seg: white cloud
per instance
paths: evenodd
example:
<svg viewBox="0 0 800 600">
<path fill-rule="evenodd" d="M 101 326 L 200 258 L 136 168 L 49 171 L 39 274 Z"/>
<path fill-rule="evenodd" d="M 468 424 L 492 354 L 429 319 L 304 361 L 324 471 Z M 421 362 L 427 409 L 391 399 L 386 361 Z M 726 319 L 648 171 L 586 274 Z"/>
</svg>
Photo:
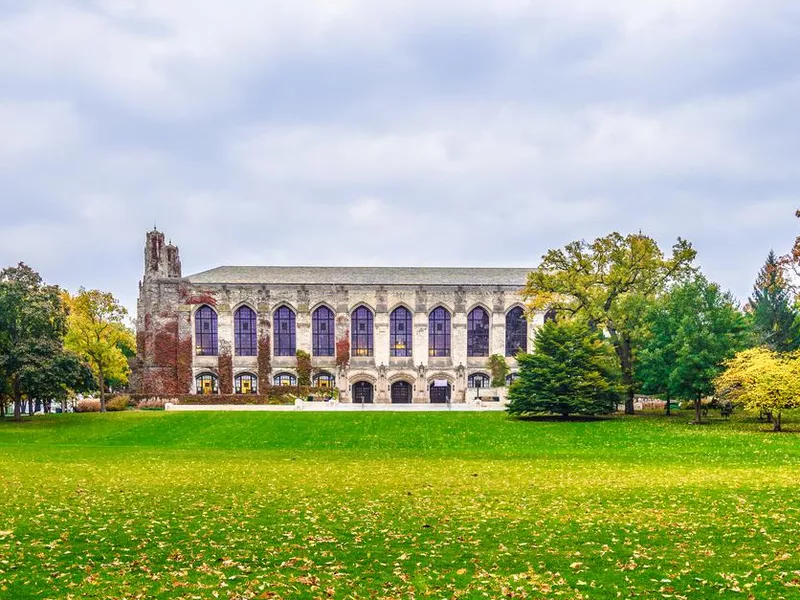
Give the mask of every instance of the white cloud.
<svg viewBox="0 0 800 600">
<path fill-rule="evenodd" d="M 800 120 L 795 114 L 800 92 L 793 54 L 800 9 L 788 0 L 612 0 L 608 1 L 448 0 L 432 3 L 421 0 L 313 0 L 292 2 L 153 0 L 29 0 L 0 17 L 0 132 L 0 194 L 6 214 L 0 229 L 0 263 L 27 260 L 63 284 L 112 288 L 131 306 L 140 274 L 143 233 L 155 220 L 180 247 L 186 272 L 233 262 L 265 263 L 530 265 L 551 246 L 608 232 L 644 229 L 669 246 L 679 234 L 695 240 L 708 273 L 743 295 L 769 246 L 781 251 L 794 238 Z"/>
</svg>

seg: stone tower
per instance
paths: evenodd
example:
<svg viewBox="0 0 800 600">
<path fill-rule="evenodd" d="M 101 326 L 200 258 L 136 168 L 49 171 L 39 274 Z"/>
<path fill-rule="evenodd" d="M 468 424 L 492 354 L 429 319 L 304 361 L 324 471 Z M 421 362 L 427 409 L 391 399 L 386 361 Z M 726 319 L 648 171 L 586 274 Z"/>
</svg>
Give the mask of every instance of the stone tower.
<svg viewBox="0 0 800 600">
<path fill-rule="evenodd" d="M 144 273 L 139 285 L 139 296 L 137 304 L 137 354 L 132 377 L 132 388 L 135 392 L 145 394 L 180 394 L 189 392 L 190 378 L 184 372 L 190 365 L 180 368 L 187 360 L 191 362 L 191 336 L 189 315 L 180 310 L 182 273 L 178 247 L 166 242 L 164 234 L 157 230 L 147 231 L 144 252 Z"/>
<path fill-rule="evenodd" d="M 165 237 L 163 233 L 155 229 L 146 233 L 145 257 L 145 268 L 144 279 L 175 278 L 181 278 L 181 265 L 178 248 L 170 243 L 165 245 Z"/>
</svg>

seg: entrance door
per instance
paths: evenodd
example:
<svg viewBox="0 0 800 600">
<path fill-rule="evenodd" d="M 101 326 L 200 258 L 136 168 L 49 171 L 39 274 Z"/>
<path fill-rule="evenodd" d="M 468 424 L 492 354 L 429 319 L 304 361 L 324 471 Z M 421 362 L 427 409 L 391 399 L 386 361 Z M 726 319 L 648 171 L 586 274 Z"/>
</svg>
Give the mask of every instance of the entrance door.
<svg viewBox="0 0 800 600">
<path fill-rule="evenodd" d="M 412 403 L 412 387 L 410 383 L 403 381 L 399 381 L 392 384 L 391 389 L 391 403 Z"/>
<path fill-rule="evenodd" d="M 353 384 L 353 403 L 364 404 L 373 402 L 373 387 L 371 383 L 363 381 Z"/>
<path fill-rule="evenodd" d="M 430 399 L 431 403 L 446 403 L 450 400 L 451 392 L 451 387 L 449 383 L 442 385 L 442 382 L 434 381 L 430 387 Z"/>
</svg>

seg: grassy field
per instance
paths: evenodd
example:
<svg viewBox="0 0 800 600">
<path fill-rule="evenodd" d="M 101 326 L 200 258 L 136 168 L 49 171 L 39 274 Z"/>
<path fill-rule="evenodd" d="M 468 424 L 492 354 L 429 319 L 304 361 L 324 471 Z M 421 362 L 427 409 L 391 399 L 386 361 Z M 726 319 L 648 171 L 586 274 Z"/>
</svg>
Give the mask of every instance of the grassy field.
<svg viewBox="0 0 800 600">
<path fill-rule="evenodd" d="M 454 413 L 129 413 L 41 416 L 22 424 L 0 423 L 0 500 L 0 598 L 552 598 L 800 598 L 800 434 L 761 432 L 767 426 L 738 419 L 692 427 L 685 418 L 634 417 L 582 422 L 519 422 L 500 414 Z"/>
</svg>

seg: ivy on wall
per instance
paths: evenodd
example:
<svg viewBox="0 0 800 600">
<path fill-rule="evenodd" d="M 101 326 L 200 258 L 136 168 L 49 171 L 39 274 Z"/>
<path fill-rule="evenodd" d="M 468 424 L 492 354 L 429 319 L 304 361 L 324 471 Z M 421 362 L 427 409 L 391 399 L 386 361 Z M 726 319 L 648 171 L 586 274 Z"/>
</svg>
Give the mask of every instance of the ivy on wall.
<svg viewBox="0 0 800 600">
<path fill-rule="evenodd" d="M 258 354 L 257 358 L 258 372 L 258 378 L 260 389 L 264 389 L 271 384 L 271 342 L 269 333 L 265 333 L 260 336 L 258 340 Z"/>
<path fill-rule="evenodd" d="M 298 385 L 302 387 L 311 385 L 311 380 L 312 362 L 310 354 L 308 352 L 301 350 L 296 351 L 298 381 Z"/>
<path fill-rule="evenodd" d="M 230 346 L 228 342 L 220 341 L 219 362 L 219 382 L 221 394 L 233 394 L 233 364 Z"/>
<path fill-rule="evenodd" d="M 343 369 L 348 366 L 350 359 L 350 333 L 348 328 L 340 339 L 336 343 L 336 364 L 339 368 Z"/>
<path fill-rule="evenodd" d="M 504 357 L 498 354 L 494 354 L 489 357 L 489 366 L 491 374 L 491 387 L 504 387 L 506 384 L 506 378 L 510 371 L 508 366 Z"/>
</svg>

